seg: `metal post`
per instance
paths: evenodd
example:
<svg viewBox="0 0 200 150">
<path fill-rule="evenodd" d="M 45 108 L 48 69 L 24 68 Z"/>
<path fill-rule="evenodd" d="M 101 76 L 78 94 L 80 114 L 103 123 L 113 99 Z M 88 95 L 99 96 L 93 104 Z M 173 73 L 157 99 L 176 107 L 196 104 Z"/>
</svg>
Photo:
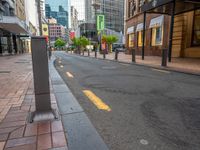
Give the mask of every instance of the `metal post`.
<svg viewBox="0 0 200 150">
<path fill-rule="evenodd" d="M 49 82 L 49 74 L 48 63 L 47 46 L 45 37 L 32 37 L 31 40 L 32 57 L 33 71 L 34 83 L 35 99 L 35 103 L 36 111 L 30 114 L 29 119 L 30 122 L 32 122 L 38 117 L 45 117 L 42 119 L 46 120 L 48 118 L 49 114 L 47 113 L 51 113 L 54 117 L 55 119 L 58 118 L 58 113 L 57 115 L 56 111 L 51 109 L 50 91 Z M 48 114 L 48 115 L 45 116 L 44 114 Z"/>
<path fill-rule="evenodd" d="M 162 62 L 161 66 L 165 66 L 163 67 L 167 66 L 167 57 L 168 49 L 163 49 L 162 52 Z"/>
<path fill-rule="evenodd" d="M 82 54 L 83 54 L 84 57 L 84 49 Z"/>
<path fill-rule="evenodd" d="M 142 44 L 142 60 L 144 60 L 144 56 L 145 46 L 145 34 L 146 20 L 146 12 L 144 12 L 143 25 L 143 34 L 142 41 L 143 39 Z"/>
<path fill-rule="evenodd" d="M 168 57 L 168 61 L 171 62 L 172 48 L 172 44 L 173 36 L 174 26 L 173 28 L 174 24 L 174 20 L 175 8 L 175 0 L 173 2 L 172 10 L 171 21 L 170 28 L 169 43 L 169 50 Z"/>
<path fill-rule="evenodd" d="M 104 49 L 103 52 L 103 59 L 106 59 L 106 49 Z"/>
<path fill-rule="evenodd" d="M 41 16 L 42 18 L 41 11 L 40 0 L 37 0 L 38 5 L 37 6 L 38 16 L 39 26 L 39 30 L 41 36 L 42 34 L 42 22 L 41 18 L 42 20 Z"/>
<path fill-rule="evenodd" d="M 3 53 L 2 45 L 1 38 L 0 36 L 0 55 L 4 54 Z"/>
<path fill-rule="evenodd" d="M 132 62 L 136 62 L 135 59 L 136 61 L 135 54 L 135 49 L 132 49 Z"/>
<path fill-rule="evenodd" d="M 119 53 L 117 49 L 115 51 L 115 59 L 117 62 L 118 58 L 118 53 Z"/>
<path fill-rule="evenodd" d="M 95 46 L 95 58 L 97 58 L 97 46 Z"/>
<path fill-rule="evenodd" d="M 88 49 L 88 58 L 90 55 L 90 49 Z"/>
</svg>

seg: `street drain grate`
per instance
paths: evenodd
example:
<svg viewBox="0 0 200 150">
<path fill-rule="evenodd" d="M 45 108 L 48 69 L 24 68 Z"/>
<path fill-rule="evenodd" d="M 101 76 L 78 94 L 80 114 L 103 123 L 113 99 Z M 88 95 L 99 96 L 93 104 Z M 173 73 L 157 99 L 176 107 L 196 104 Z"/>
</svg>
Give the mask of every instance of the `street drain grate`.
<svg viewBox="0 0 200 150">
<path fill-rule="evenodd" d="M 0 71 L 0 74 L 7 74 L 11 72 L 12 71 Z"/>
</svg>

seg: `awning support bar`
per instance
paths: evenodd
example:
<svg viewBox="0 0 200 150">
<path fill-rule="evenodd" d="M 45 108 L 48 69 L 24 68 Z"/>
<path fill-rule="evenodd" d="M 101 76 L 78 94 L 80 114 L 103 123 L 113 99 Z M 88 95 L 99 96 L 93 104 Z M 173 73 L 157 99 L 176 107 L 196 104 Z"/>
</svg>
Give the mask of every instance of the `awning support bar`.
<svg viewBox="0 0 200 150">
<path fill-rule="evenodd" d="M 174 23 L 175 9 L 175 0 L 174 0 L 172 4 L 173 5 L 172 8 L 171 20 L 170 27 L 169 44 L 168 55 L 168 61 L 171 62 L 172 48 L 173 35 L 174 27 Z"/>
<path fill-rule="evenodd" d="M 142 44 L 142 60 L 144 60 L 144 55 L 145 41 L 145 34 L 146 20 L 146 12 L 144 12 L 143 25 L 143 34 L 142 41 L 143 39 Z"/>
</svg>

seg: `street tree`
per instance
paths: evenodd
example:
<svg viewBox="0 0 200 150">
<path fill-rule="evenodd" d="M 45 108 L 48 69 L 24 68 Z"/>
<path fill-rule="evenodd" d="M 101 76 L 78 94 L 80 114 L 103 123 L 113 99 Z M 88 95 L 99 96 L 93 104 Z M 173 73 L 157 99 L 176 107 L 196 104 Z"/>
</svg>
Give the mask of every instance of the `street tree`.
<svg viewBox="0 0 200 150">
<path fill-rule="evenodd" d="M 107 46 L 105 47 L 108 47 L 108 52 L 112 52 L 112 44 L 117 42 L 118 40 L 118 38 L 114 35 L 103 35 L 102 40 L 102 41 L 106 43 Z"/>
<path fill-rule="evenodd" d="M 63 39 L 59 38 L 55 41 L 54 45 L 55 47 L 60 48 L 64 47 L 66 44 L 66 43 Z"/>
</svg>

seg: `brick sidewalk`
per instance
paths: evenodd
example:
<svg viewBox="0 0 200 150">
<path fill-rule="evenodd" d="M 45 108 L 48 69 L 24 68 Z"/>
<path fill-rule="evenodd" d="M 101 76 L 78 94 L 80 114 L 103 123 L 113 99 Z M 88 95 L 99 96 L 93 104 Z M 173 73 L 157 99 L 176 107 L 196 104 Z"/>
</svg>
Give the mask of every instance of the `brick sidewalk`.
<svg viewBox="0 0 200 150">
<path fill-rule="evenodd" d="M 35 105 L 33 83 L 32 70 L 31 57 L 28 53 L 24 55 L 0 57 L 0 112 L 0 150 L 44 150 L 48 149 L 53 150 L 67 150 L 67 145 L 66 138 L 63 130 L 63 126 L 61 121 L 52 121 L 40 122 L 29 124 L 26 120 L 29 112 L 35 110 Z M 55 96 L 51 86 L 51 98 L 52 108 L 57 108 L 57 104 Z"/>
<path fill-rule="evenodd" d="M 184 58 L 172 58 L 172 62 L 170 63 L 168 62 L 166 69 L 170 69 L 171 70 L 183 72 L 196 74 L 200 75 L 200 59 Z M 161 65 L 162 58 L 157 56 L 145 56 L 145 59 L 143 60 L 142 61 L 141 56 L 136 56 L 136 63 L 138 64 L 147 65 L 147 66 L 163 68 Z M 118 58 L 118 60 L 122 62 L 131 63 L 132 57 L 133 56 L 129 55 L 123 53 L 119 53 Z M 107 55 L 106 54 L 106 59 L 113 60 L 114 60 L 115 56 L 115 54 L 114 52 Z M 91 58 L 92 57 L 96 56 L 95 55 L 94 52 L 90 53 Z M 103 55 L 98 53 L 98 58 L 103 58 Z M 85 56 L 87 56 L 87 53 L 85 53 Z"/>
</svg>

